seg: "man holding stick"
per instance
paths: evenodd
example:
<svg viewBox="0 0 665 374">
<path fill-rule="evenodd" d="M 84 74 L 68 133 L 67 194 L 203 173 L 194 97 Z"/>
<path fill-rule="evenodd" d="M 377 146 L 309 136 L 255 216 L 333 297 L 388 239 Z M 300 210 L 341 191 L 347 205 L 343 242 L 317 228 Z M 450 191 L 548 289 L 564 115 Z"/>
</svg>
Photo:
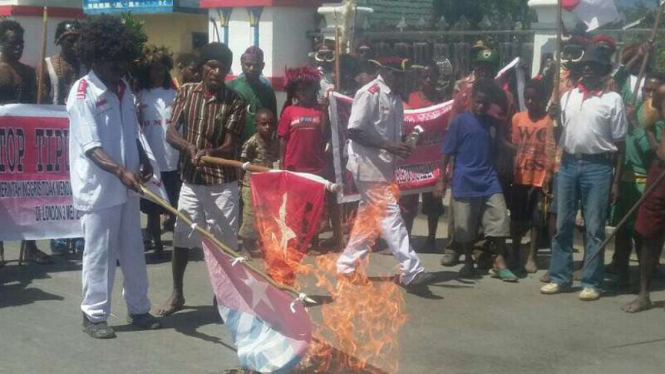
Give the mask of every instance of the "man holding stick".
<svg viewBox="0 0 665 374">
<path fill-rule="evenodd" d="M 140 184 L 152 176 L 152 166 L 138 139 L 139 126 L 130 85 L 122 79 L 126 75 L 129 64 L 140 55 L 140 42 L 136 34 L 116 17 L 102 15 L 89 21 L 83 29 L 78 52 L 84 62 L 92 68 L 91 72 L 76 82 L 67 99 L 67 109 L 70 120 L 70 137 L 69 150 L 71 166 L 71 179 L 74 207 L 83 213 L 82 220 L 83 233 L 86 244 L 82 262 L 83 299 L 81 306 L 83 313 L 83 330 L 93 338 L 104 339 L 116 337 L 113 330 L 106 322 L 111 313 L 111 297 L 116 268 L 118 260 L 124 276 L 123 294 L 128 306 L 129 315 L 128 320 L 132 325 L 141 329 L 158 329 L 161 323 L 149 314 L 150 302 L 147 296 L 148 285 L 146 265 L 140 228 L 139 195 L 128 191 L 140 192 Z"/>
<path fill-rule="evenodd" d="M 575 89 L 569 91 L 561 98 L 560 105 L 551 105 L 552 114 L 560 119 L 564 132 L 559 143 L 564 151 L 559 171 L 557 189 L 557 233 L 553 238 L 550 270 L 551 282 L 541 288 L 541 293 L 549 295 L 562 292 L 572 285 L 573 243 L 573 232 L 578 204 L 581 200 L 586 232 L 585 261 L 582 282 L 583 291 L 578 295 L 581 301 L 592 301 L 600 298 L 604 276 L 603 254 L 601 245 L 605 235 L 605 223 L 607 216 L 608 202 L 616 202 L 623 162 L 624 137 L 627 129 L 627 121 L 623 102 L 620 95 L 604 88 L 603 79 L 611 72 L 612 66 L 606 53 L 596 46 L 587 46 L 582 62 L 582 79 Z"/>
<path fill-rule="evenodd" d="M 237 233 L 239 206 L 239 171 L 233 167 L 203 164 L 202 157 L 209 156 L 237 160 L 242 143 L 241 137 L 245 124 L 246 104 L 236 92 L 225 86 L 225 79 L 230 70 L 233 54 L 224 43 L 210 43 L 201 49 L 197 69 L 202 72 L 203 82 L 185 84 L 180 88 L 174 104 L 171 124 L 167 133 L 167 142 L 181 152 L 181 175 L 183 183 L 179 197 L 178 210 L 186 214 L 198 225 L 203 225 L 231 249 L 237 250 Z M 201 239 L 194 229 L 177 219 L 174 231 L 174 249 L 172 259 L 173 293 L 163 306 L 156 312 L 161 315 L 169 315 L 181 309 L 185 303 L 183 288 L 183 280 L 188 258 L 189 248 L 201 247 Z"/>
</svg>

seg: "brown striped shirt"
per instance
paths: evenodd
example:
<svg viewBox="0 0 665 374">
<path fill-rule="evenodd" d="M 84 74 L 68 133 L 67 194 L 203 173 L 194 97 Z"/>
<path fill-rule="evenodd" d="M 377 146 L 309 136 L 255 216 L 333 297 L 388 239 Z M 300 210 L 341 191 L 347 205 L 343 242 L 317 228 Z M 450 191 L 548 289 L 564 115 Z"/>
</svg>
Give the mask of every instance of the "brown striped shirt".
<svg viewBox="0 0 665 374">
<path fill-rule="evenodd" d="M 228 131 L 238 136 L 233 159 L 239 159 L 240 149 L 242 145 L 240 137 L 245 123 L 246 104 L 234 91 L 225 87 L 214 96 L 210 96 L 205 93 L 203 83 L 192 83 L 181 86 L 173 106 L 172 120 L 188 142 L 195 145 L 198 150 L 220 148 Z M 237 181 L 239 172 L 234 168 L 217 166 L 205 166 L 195 167 L 188 155 L 182 152 L 180 162 L 182 180 L 187 183 L 201 185 L 217 185 Z"/>
</svg>

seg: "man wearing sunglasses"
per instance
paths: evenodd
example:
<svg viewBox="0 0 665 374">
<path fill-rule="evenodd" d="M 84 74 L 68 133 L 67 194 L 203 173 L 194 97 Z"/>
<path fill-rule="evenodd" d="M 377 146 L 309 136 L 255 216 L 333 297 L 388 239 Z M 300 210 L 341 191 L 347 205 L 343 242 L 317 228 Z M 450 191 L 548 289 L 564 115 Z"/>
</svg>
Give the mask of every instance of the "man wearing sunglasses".
<svg viewBox="0 0 665 374">
<path fill-rule="evenodd" d="M 562 123 L 563 131 L 559 144 L 564 150 L 559 170 L 556 190 L 557 200 L 557 234 L 553 237 L 550 271 L 551 282 L 541 288 L 541 293 L 548 295 L 560 293 L 572 286 L 573 238 L 575 219 L 579 200 L 585 220 L 585 260 L 582 278 L 582 292 L 578 295 L 581 301 L 593 301 L 600 298 L 604 279 L 604 253 L 597 255 L 605 235 L 605 225 L 609 202 L 615 203 L 623 164 L 624 142 L 628 124 L 621 95 L 606 89 L 605 79 L 612 72 L 612 65 L 606 53 L 597 46 L 591 45 L 585 49 L 580 63 L 582 75 L 577 87 L 563 95 L 559 105 L 553 104 L 550 113 Z"/>
</svg>

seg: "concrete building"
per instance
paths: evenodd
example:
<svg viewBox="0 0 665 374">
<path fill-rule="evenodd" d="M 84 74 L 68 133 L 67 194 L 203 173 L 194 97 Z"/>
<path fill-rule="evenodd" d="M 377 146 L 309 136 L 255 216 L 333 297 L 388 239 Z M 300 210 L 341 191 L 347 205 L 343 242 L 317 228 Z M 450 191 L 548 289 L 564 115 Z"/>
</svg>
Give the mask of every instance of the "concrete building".
<svg viewBox="0 0 665 374">
<path fill-rule="evenodd" d="M 307 32 L 315 31 L 316 10 L 324 2 L 319 0 L 200 0 L 200 6 L 209 10 L 209 37 L 211 41 L 221 41 L 227 43 L 234 53 L 234 63 L 232 67 L 232 74 L 237 75 L 241 73 L 239 58 L 246 48 L 252 45 L 257 45 L 264 51 L 266 65 L 263 73 L 277 91 L 283 90 L 283 78 L 285 67 L 299 66 L 306 63 L 308 54 L 312 49 L 312 41 Z"/>
<path fill-rule="evenodd" d="M 144 29 L 149 38 L 148 43 L 168 47 L 173 53 L 190 52 L 208 42 L 207 12 L 199 8 L 198 0 L 134 0 L 130 2 L 123 0 L 82 0 L 84 13 L 91 14 L 105 13 L 110 14 L 119 14 L 123 12 L 131 12 L 137 20 L 144 22 Z"/>
</svg>

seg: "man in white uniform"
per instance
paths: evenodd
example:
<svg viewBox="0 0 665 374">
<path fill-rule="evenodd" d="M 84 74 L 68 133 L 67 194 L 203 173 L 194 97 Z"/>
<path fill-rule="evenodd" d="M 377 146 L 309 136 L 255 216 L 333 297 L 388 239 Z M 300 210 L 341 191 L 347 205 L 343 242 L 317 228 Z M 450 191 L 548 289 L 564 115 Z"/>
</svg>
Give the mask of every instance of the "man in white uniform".
<svg viewBox="0 0 665 374">
<path fill-rule="evenodd" d="M 396 82 L 395 71 L 403 71 L 406 61 L 399 58 L 388 58 L 381 61 L 381 72 L 377 78 L 359 90 L 355 97 L 349 121 L 348 132 L 350 141 L 348 150 L 349 158 L 347 169 L 353 173 L 355 183 L 361 195 L 358 217 L 347 247 L 338 260 L 337 265 L 338 273 L 350 278 L 355 271 L 359 261 L 368 254 L 375 237 L 362 228 L 362 224 L 374 217 L 366 216 L 374 207 L 385 210 L 377 213 L 384 215 L 380 224 L 381 233 L 389 248 L 400 264 L 402 285 L 410 289 L 425 285 L 433 281 L 434 274 L 426 273 L 417 255 L 410 245 L 409 237 L 394 193 L 391 188 L 397 157 L 407 158 L 412 150 L 402 140 L 403 110 L 402 100 L 396 90 Z"/>
<path fill-rule="evenodd" d="M 83 300 L 81 306 L 83 313 L 83 330 L 92 337 L 102 339 L 115 337 L 114 330 L 106 324 L 110 314 L 111 297 L 116 268 L 116 260 L 120 262 L 124 277 L 123 294 L 128 306 L 128 321 L 139 329 L 155 329 L 161 327 L 160 322 L 149 314 L 150 302 L 147 296 L 148 282 L 139 219 L 139 197 L 140 183 L 147 180 L 152 174 L 150 163 L 138 140 L 138 123 L 133 95 L 129 86 L 122 78 L 126 74 L 129 63 L 139 56 L 139 38 L 116 17 L 101 16 L 92 20 L 84 26 L 79 44 L 79 53 L 85 63 L 92 68 L 90 73 L 75 83 L 66 103 L 70 119 L 70 142 L 69 147 L 72 189 L 75 208 L 83 213 L 82 222 L 86 245 L 82 266 Z"/>
</svg>

